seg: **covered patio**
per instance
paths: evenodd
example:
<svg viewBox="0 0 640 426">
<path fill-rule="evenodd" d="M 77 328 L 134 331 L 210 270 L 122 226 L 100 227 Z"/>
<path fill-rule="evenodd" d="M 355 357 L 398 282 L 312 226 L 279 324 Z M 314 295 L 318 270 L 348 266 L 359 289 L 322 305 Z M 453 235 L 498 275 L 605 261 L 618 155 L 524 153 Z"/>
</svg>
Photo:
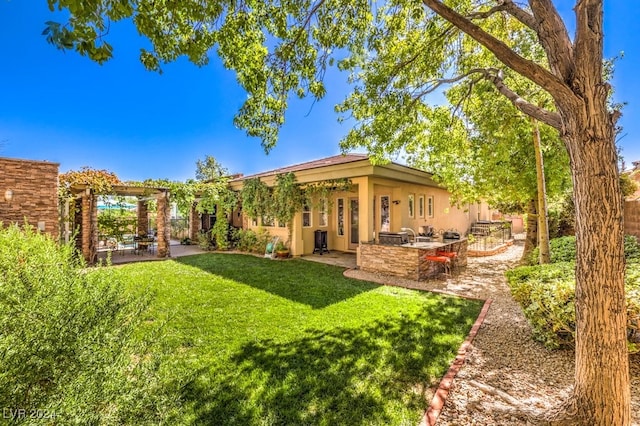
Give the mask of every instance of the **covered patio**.
<svg viewBox="0 0 640 426">
<path fill-rule="evenodd" d="M 73 197 L 66 201 L 65 210 L 65 217 L 69 218 L 65 225 L 65 241 L 75 238 L 76 246 L 88 264 L 94 264 L 98 259 L 99 238 L 98 229 L 98 196 L 103 194 L 96 194 L 88 185 L 76 185 L 70 188 Z M 135 233 L 133 237 L 150 235 L 149 225 L 148 202 L 154 199 L 157 203 L 156 224 L 157 228 L 154 237 L 153 246 L 156 258 L 165 258 L 170 257 L 170 216 L 169 193 L 167 188 L 118 185 L 114 185 L 108 195 L 137 197 L 136 213 L 137 217 Z"/>
</svg>

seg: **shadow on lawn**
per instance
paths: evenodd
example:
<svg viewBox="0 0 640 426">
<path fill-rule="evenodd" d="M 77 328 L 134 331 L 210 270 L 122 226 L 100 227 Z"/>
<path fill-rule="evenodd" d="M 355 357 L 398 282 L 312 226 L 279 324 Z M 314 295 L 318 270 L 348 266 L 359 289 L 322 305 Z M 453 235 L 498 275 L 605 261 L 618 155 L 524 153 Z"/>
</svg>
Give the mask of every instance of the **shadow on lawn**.
<svg viewBox="0 0 640 426">
<path fill-rule="evenodd" d="M 358 295 L 358 294 L 378 288 L 378 284 L 350 279 L 343 276 L 344 268 L 296 259 L 284 261 L 279 261 L 239 254 L 221 254 L 209 253 L 207 254 L 178 258 L 178 262 L 199 268 L 206 272 L 250 286 L 293 301 L 299 303 L 305 304 L 315 309 L 320 309 Z"/>
<path fill-rule="evenodd" d="M 288 342 L 282 342 L 270 339 L 246 343 L 226 361 L 224 370 L 208 371 L 187 386 L 183 395 L 185 404 L 192 408 L 196 424 L 416 424 L 428 403 L 426 395 L 445 372 L 480 310 L 480 304 L 452 298 L 444 298 L 415 314 L 390 316 L 359 329 L 336 328 L 326 331 L 308 330 L 302 339 Z M 457 338 L 447 337 L 454 330 Z"/>
</svg>

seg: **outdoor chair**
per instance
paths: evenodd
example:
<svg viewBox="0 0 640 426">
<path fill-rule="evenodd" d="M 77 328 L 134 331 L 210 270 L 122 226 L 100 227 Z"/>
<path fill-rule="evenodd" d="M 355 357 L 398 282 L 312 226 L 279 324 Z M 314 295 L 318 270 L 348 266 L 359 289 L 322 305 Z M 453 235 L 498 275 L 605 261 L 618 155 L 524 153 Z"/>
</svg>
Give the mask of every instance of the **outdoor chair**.
<svg viewBox="0 0 640 426">
<path fill-rule="evenodd" d="M 456 251 L 445 251 L 439 250 L 437 251 L 436 252 L 436 256 L 440 256 L 448 258 L 450 261 L 450 269 L 455 269 L 457 265 L 458 256 L 458 252 Z"/>
<path fill-rule="evenodd" d="M 126 237 L 123 237 L 122 241 L 118 241 L 117 246 L 117 250 L 121 253 L 119 254 L 124 255 L 126 250 L 132 250 L 134 253 L 137 252 L 137 241 L 135 241 L 135 238 L 128 236 L 124 236 Z"/>
<path fill-rule="evenodd" d="M 451 271 L 451 260 L 449 257 L 435 254 L 437 255 L 427 255 L 425 256 L 425 260 L 434 263 L 443 265 L 445 275 L 449 276 Z"/>
</svg>

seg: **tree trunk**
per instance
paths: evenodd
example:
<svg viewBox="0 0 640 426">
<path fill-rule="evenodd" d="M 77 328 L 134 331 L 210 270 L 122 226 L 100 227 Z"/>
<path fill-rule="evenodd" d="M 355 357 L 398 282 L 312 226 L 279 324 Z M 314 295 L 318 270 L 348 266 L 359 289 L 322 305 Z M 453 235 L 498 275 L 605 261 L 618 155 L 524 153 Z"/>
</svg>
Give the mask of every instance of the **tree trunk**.
<svg viewBox="0 0 640 426">
<path fill-rule="evenodd" d="M 564 138 L 570 156 L 576 213 L 576 241 L 577 245 L 575 306 L 576 310 L 576 347 L 575 386 L 572 404 L 581 424 L 598 425 L 630 425 L 630 389 L 628 355 L 626 336 L 626 310 L 624 288 L 623 207 L 614 137 L 614 122 L 606 112 L 605 97 L 592 93 L 584 109 L 563 115 L 566 124 Z M 603 89 L 598 86 L 589 88 L 595 93 Z"/>
<path fill-rule="evenodd" d="M 533 130 L 533 138 L 536 162 L 538 201 L 538 225 L 539 259 L 539 264 L 546 264 L 550 263 L 550 254 L 549 233 L 546 198 L 546 183 L 544 173 L 544 166 L 541 148 L 540 135 L 538 124 L 536 120 L 532 117 Z"/>
<path fill-rule="evenodd" d="M 526 235 L 523 253 L 520 262 L 524 264 L 528 263 L 531 254 L 537 245 L 538 237 L 537 229 L 538 223 L 537 205 L 538 205 L 536 198 L 529 201 L 527 208 L 527 224 Z"/>
</svg>

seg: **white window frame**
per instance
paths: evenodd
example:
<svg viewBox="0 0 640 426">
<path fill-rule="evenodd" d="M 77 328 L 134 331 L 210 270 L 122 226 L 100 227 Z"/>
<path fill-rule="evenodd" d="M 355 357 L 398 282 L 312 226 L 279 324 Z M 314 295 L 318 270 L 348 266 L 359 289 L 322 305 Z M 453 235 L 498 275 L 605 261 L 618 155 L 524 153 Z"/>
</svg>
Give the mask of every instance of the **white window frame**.
<svg viewBox="0 0 640 426">
<path fill-rule="evenodd" d="M 312 215 L 312 207 L 307 203 L 305 203 L 303 207 L 302 216 L 302 222 L 303 228 L 309 228 L 313 226 Z M 305 223 L 305 215 L 308 219 L 308 223 L 306 226 Z"/>
<path fill-rule="evenodd" d="M 263 227 L 275 227 L 275 220 L 273 217 L 269 217 L 265 215 L 261 217 L 261 222 Z"/>
<path fill-rule="evenodd" d="M 338 198 L 337 201 L 336 227 L 336 234 L 341 237 L 345 235 L 344 221 L 345 213 L 345 205 L 344 198 Z"/>
<path fill-rule="evenodd" d="M 424 218 L 425 216 L 425 199 L 424 195 L 419 195 L 418 198 L 418 217 L 420 218 Z"/>
<path fill-rule="evenodd" d="M 328 202 L 326 198 L 324 198 L 320 200 L 320 208 L 318 214 L 319 223 L 318 226 L 321 227 L 327 227 L 328 225 Z"/>
<path fill-rule="evenodd" d="M 435 207 L 434 202 L 434 197 L 432 196 L 428 196 L 427 207 L 427 213 L 429 218 L 433 218 L 434 216 Z"/>
<path fill-rule="evenodd" d="M 391 214 L 391 197 L 388 195 L 381 195 L 380 198 L 380 232 L 390 232 Z M 385 218 L 383 215 L 383 199 L 387 198 L 387 210 L 388 208 L 386 219 L 386 224 L 385 222 Z"/>
<path fill-rule="evenodd" d="M 408 212 L 409 218 L 415 218 L 415 194 L 408 194 Z"/>
</svg>

